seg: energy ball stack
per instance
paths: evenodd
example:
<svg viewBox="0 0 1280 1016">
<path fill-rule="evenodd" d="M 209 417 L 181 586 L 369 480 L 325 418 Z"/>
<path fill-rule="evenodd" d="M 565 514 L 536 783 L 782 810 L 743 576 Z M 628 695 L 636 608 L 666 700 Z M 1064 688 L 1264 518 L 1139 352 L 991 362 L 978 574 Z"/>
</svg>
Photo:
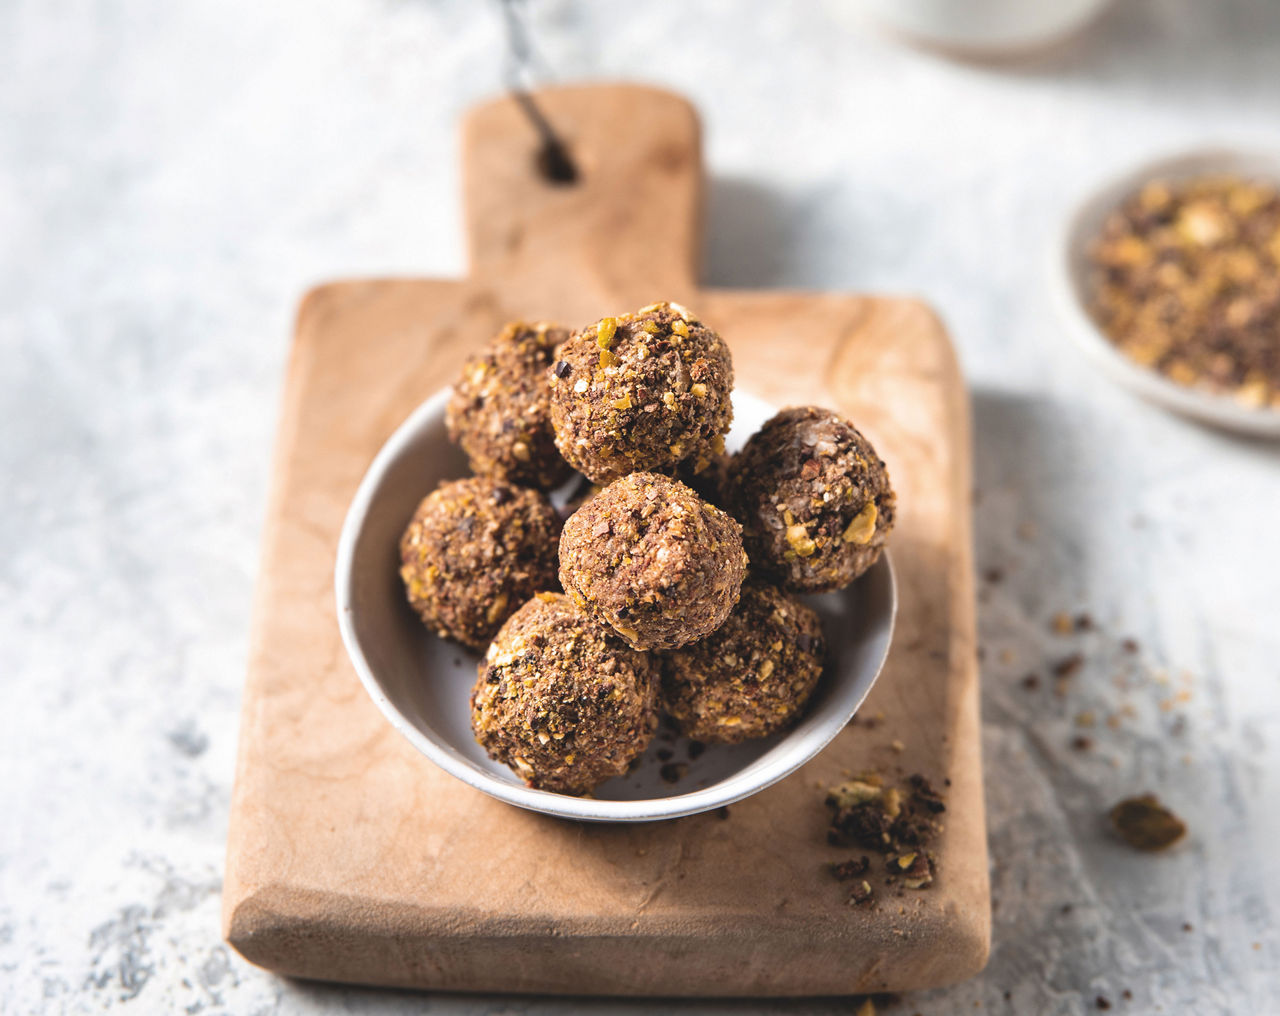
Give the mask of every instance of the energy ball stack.
<svg viewBox="0 0 1280 1016">
<path fill-rule="evenodd" d="M 607 629 L 591 622 L 563 595 L 543 593 L 530 600 L 508 620 L 486 652 L 472 696 L 472 725 L 478 741 L 493 758 L 511 767 L 533 787 L 581 795 L 606 780 L 621 775 L 650 742 L 658 725 L 655 705 L 658 682 L 657 666 L 649 655 L 629 649 Z"/>
<path fill-rule="evenodd" d="M 659 303 L 576 330 L 514 322 L 464 366 L 447 409 L 449 436 L 464 448 L 476 477 L 445 483 L 421 502 L 401 541 L 401 571 L 410 603 L 430 629 L 485 653 L 471 699 L 473 732 L 485 750 L 535 788 L 580 795 L 627 771 L 653 738 L 660 708 L 686 736 L 705 742 L 733 743 L 776 733 L 799 720 L 822 674 L 826 647 L 817 613 L 788 594 L 844 588 L 875 562 L 893 525 L 895 500 L 883 462 L 851 423 L 815 406 L 784 410 L 769 421 L 736 457 L 727 456 L 723 441 L 732 419 L 733 366 L 723 339 L 677 303 Z M 562 508 L 564 524 L 544 493 L 566 481 L 576 467 L 593 485 Z"/>
<path fill-rule="evenodd" d="M 766 422 L 730 463 L 726 485 L 726 504 L 743 526 L 744 542 L 756 570 L 775 579 L 785 589 L 798 592 L 828 592 L 846 587 L 875 563 L 893 525 L 896 501 L 886 469 L 869 441 L 846 420 L 827 410 L 811 406 L 785 409 Z"/>
<path fill-rule="evenodd" d="M 558 348 L 551 376 L 551 415 L 557 446 L 566 460 L 597 484 L 609 483 L 635 471 L 671 472 L 688 459 L 694 473 L 701 473 L 724 448 L 723 437 L 732 422 L 733 369 L 730 353 L 722 338 L 677 303 L 658 303 L 619 317 L 607 317 L 576 332 Z"/>
<path fill-rule="evenodd" d="M 466 452 L 473 472 L 544 490 L 551 490 L 567 480 L 573 471 L 557 450 L 550 420 L 550 391 L 544 380 L 557 346 L 568 337 L 568 330 L 543 323 L 532 325 L 513 321 L 478 354 L 465 363 L 445 412 L 449 437 Z"/>
<path fill-rule="evenodd" d="M 697 741 L 733 743 L 769 735 L 791 724 L 803 711 L 822 673 L 826 649 L 818 615 L 810 608 L 768 584 L 754 580 L 743 586 L 740 600 L 726 622 L 708 638 L 663 656 L 662 704 L 681 732 Z"/>
<path fill-rule="evenodd" d="M 421 502 L 400 541 L 401 576 L 411 605 L 430 629 L 475 649 L 483 649 L 508 617 L 529 597 L 554 585 L 556 573 L 556 543 L 560 522 L 549 501 L 539 492 L 497 480 L 475 477 L 444 483 Z"/>
<path fill-rule="evenodd" d="M 561 584 L 581 609 L 598 621 L 611 627 L 634 649 L 674 649 L 709 635 L 724 622 L 737 601 L 747 565 L 738 524 L 729 515 L 703 501 L 686 485 L 660 474 L 637 472 L 612 483 L 567 519 L 559 547 Z"/>
</svg>

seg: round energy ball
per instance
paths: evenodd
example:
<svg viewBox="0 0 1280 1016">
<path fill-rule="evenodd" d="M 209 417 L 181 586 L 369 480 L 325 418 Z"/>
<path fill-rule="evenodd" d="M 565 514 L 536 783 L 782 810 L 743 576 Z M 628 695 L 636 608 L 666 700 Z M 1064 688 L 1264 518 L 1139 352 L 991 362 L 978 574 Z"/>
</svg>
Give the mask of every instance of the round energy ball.
<svg viewBox="0 0 1280 1016">
<path fill-rule="evenodd" d="M 545 374 L 553 362 L 554 348 L 568 337 L 568 330 L 543 323 L 512 322 L 483 349 L 465 362 L 445 411 L 450 439 L 459 444 L 467 455 L 473 472 L 546 491 L 567 480 L 572 470 L 556 449 L 550 418 L 550 396 Z"/>
<path fill-rule="evenodd" d="M 622 636 L 635 649 L 673 649 L 704 637 L 721 625 L 737 601 L 747 564 L 738 524 L 728 514 L 701 500 L 690 488 L 664 475 L 635 472 L 607 486 L 566 521 L 559 548 L 561 584 L 581 609 Z"/>
<path fill-rule="evenodd" d="M 726 485 L 727 505 L 743 526 L 745 544 L 754 567 L 790 591 L 821 592 L 844 588 L 876 562 L 895 519 L 895 498 L 884 463 L 866 438 L 838 414 L 815 407 L 798 407 L 781 410 L 756 433 L 730 463 Z"/>
<path fill-rule="evenodd" d="M 670 472 L 676 464 L 691 458 L 695 472 L 701 472 L 714 454 L 724 451 L 723 437 L 732 422 L 733 367 L 729 351 L 722 338 L 677 304 L 659 303 L 616 318 L 608 317 L 577 331 L 559 347 L 549 378 L 551 394 L 551 418 L 559 451 L 576 468 L 597 483 L 608 483 L 632 472 L 644 470 Z"/>
<path fill-rule="evenodd" d="M 556 543 L 560 522 L 548 499 L 539 492 L 494 479 L 475 477 L 443 483 L 420 503 L 400 542 L 401 573 L 410 604 L 430 629 L 475 649 L 483 649 L 507 618 L 533 593 L 556 587 Z"/>
<path fill-rule="evenodd" d="M 473 732 L 490 757 L 509 766 L 531 786 L 572 794 L 584 794 L 603 782 L 626 772 L 631 762 L 644 751 L 657 729 L 656 698 L 659 679 L 656 663 L 645 654 L 627 648 L 617 637 L 585 616 L 562 594 L 542 593 L 525 603 L 505 624 L 488 649 L 471 697 Z"/>
<path fill-rule="evenodd" d="M 798 720 L 822 673 L 825 651 L 820 621 L 813 610 L 770 585 L 752 580 L 743 586 L 740 601 L 725 623 L 708 638 L 662 656 L 662 704 L 682 733 L 698 741 L 730 743 L 768 736 Z"/>
</svg>

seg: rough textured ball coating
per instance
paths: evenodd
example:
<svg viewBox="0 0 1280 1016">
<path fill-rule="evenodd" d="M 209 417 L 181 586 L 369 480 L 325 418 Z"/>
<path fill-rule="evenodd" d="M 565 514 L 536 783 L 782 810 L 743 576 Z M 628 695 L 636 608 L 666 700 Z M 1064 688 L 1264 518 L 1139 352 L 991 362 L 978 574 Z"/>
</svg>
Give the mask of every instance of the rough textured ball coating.
<svg viewBox="0 0 1280 1016">
<path fill-rule="evenodd" d="M 596 483 L 607 483 L 636 471 L 671 472 L 678 463 L 692 459 L 694 472 L 701 472 L 715 454 L 722 452 L 732 418 L 733 366 L 725 341 L 677 304 L 661 303 L 615 318 L 607 318 L 577 331 L 558 348 L 556 363 L 548 375 L 555 440 L 564 458 Z"/>
<path fill-rule="evenodd" d="M 743 526 L 745 544 L 754 568 L 792 591 L 819 592 L 844 588 L 877 560 L 895 520 L 895 498 L 885 466 L 868 440 L 840 415 L 814 406 L 784 409 L 767 422 L 731 461 L 726 484 L 727 505 Z"/>
<path fill-rule="evenodd" d="M 813 610 L 770 585 L 753 580 L 744 585 L 739 603 L 724 624 L 708 638 L 662 656 L 662 704 L 682 733 L 696 740 L 715 743 L 733 743 L 767 736 L 791 725 L 800 717 L 822 674 L 825 652 L 820 620 Z"/>
<path fill-rule="evenodd" d="M 400 541 L 401 575 L 411 605 L 430 629 L 475 649 L 483 649 L 507 618 L 532 594 L 556 587 L 556 548 L 560 521 L 545 495 L 499 480 L 475 477 L 444 483 L 422 500 Z"/>
<path fill-rule="evenodd" d="M 646 749 L 657 727 L 656 700 L 659 677 L 656 662 L 646 654 L 629 649 L 612 633 L 590 620 L 563 595 L 542 593 L 522 606 L 501 629 L 478 668 L 478 677 L 471 698 L 473 732 L 490 756 L 509 766 L 531 786 L 572 794 L 588 793 L 602 782 L 625 773 L 632 761 Z"/>
<path fill-rule="evenodd" d="M 739 526 L 729 515 L 699 498 L 690 488 L 664 475 L 636 472 L 609 485 L 567 520 L 559 547 L 561 584 L 578 605 L 595 619 L 611 627 L 636 649 L 672 649 L 705 637 L 721 625 L 737 601 L 747 565 Z"/>
<path fill-rule="evenodd" d="M 497 337 L 464 364 L 446 409 L 446 422 L 450 439 L 459 444 L 467 455 L 473 472 L 548 491 L 567 480 L 573 470 L 557 451 L 550 419 L 550 392 L 546 383 L 546 371 L 552 366 L 554 349 L 568 337 L 568 329 L 542 324 L 509 323 Z"/>
</svg>

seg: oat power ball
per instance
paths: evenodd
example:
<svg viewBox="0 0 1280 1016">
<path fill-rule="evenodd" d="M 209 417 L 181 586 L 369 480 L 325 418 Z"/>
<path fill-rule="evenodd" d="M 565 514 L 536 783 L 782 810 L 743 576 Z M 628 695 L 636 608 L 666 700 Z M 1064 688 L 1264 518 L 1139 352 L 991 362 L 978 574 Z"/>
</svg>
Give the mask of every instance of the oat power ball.
<svg viewBox="0 0 1280 1016">
<path fill-rule="evenodd" d="M 683 734 L 702 742 L 732 743 L 767 736 L 788 726 L 800 716 L 823 671 L 825 649 L 819 617 L 813 610 L 768 584 L 752 580 L 743 586 L 740 601 L 725 623 L 708 638 L 662 656 L 662 704 Z"/>
<path fill-rule="evenodd" d="M 732 421 L 733 368 L 729 351 L 722 338 L 677 304 L 659 303 L 620 317 L 605 319 L 577 331 L 559 347 L 549 378 L 551 393 L 551 418 L 559 451 L 575 467 L 597 483 L 607 483 L 636 471 L 671 471 L 675 465 L 691 458 L 695 472 L 701 472 L 713 455 L 723 451 L 723 438 Z"/>
<path fill-rule="evenodd" d="M 400 542 L 401 572 L 410 604 L 430 629 L 473 648 L 482 649 L 507 618 L 534 593 L 555 587 L 558 517 L 544 494 L 499 480 L 475 477 L 443 483 L 420 503 Z"/>
<path fill-rule="evenodd" d="M 815 407 L 787 408 L 770 419 L 732 460 L 726 484 L 726 502 L 743 527 L 745 544 L 754 568 L 778 581 L 787 591 L 822 592 L 843 588 L 868 569 L 878 557 L 894 521 L 895 498 L 886 469 L 869 442 L 851 424 L 833 412 Z"/>
<path fill-rule="evenodd" d="M 610 484 L 566 521 L 559 548 L 561 584 L 583 611 L 615 630 L 635 649 L 672 649 L 705 637 L 722 624 L 737 601 L 747 565 L 739 526 L 729 515 L 700 499 L 690 488 L 664 475 L 636 472 Z"/>
<path fill-rule="evenodd" d="M 562 595 L 543 592 L 523 605 L 505 624 L 488 649 L 471 698 L 474 735 L 492 758 L 509 766 L 531 786 L 571 794 L 585 794 L 604 781 L 623 774 L 651 740 L 657 727 L 655 703 L 659 678 L 656 665 L 648 655 L 630 649 L 608 629 L 594 623 Z"/>
<path fill-rule="evenodd" d="M 546 382 L 546 372 L 553 362 L 554 348 L 568 337 L 568 330 L 541 323 L 513 322 L 463 366 L 446 409 L 446 422 L 450 438 L 463 448 L 476 475 L 490 476 L 543 490 L 549 490 L 567 480 L 572 470 L 556 449 L 550 419 L 550 394 Z"/>
</svg>

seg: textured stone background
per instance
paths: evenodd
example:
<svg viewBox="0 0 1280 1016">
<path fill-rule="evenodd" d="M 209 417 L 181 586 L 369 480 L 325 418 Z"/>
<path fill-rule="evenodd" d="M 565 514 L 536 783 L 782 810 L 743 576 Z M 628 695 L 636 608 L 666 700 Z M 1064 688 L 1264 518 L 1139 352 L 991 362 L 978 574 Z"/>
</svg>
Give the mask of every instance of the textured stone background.
<svg viewBox="0 0 1280 1016">
<path fill-rule="evenodd" d="M 1273 142 L 1280 119 L 1280 6 L 1268 0 L 1127 0 L 1078 45 L 1041 63 L 997 69 L 960 65 L 894 45 L 830 4 L 539 1 L 534 18 L 543 53 L 560 78 L 631 77 L 687 92 L 704 111 L 712 183 L 706 276 L 714 283 L 920 292 L 951 324 L 975 393 L 979 567 L 1002 573 L 983 583 L 984 731 L 996 925 L 990 969 L 971 983 L 898 1001 L 891 1012 L 1082 1012 L 1103 994 L 1122 1012 L 1280 1012 L 1280 860 L 1280 448 L 1211 433 L 1140 404 L 1102 380 L 1068 347 L 1046 298 L 1047 253 L 1066 207 L 1092 180 L 1151 152 L 1225 136 Z M 500 25 L 493 7 L 463 0 L 273 0 L 12 0 L 0 6 L 0 544 L 0 1009 L 6 1012 L 553 1013 L 560 1003 L 419 996 L 288 983 L 242 963 L 218 942 L 218 896 L 248 618 L 283 359 L 297 295 L 320 278 L 381 273 L 452 275 L 462 271 L 454 134 L 458 111 L 499 86 Z M 1110 838 L 1099 817 L 1119 795 L 1155 789 L 1190 823 L 1189 840 L 1164 858 L 1135 857 Z M 1048 622 L 1059 610 L 1090 612 L 1098 630 L 1064 638 Z M 1054 662 L 1079 651 L 1084 663 L 1059 697 L 1049 672 Z M 791 1014 L 849 1012 L 847 1000 L 762 1006 Z M 751 1004 L 708 1004 L 688 1012 L 749 1012 Z M 647 1014 L 660 1006 L 636 1001 L 609 1011 Z"/>
</svg>

